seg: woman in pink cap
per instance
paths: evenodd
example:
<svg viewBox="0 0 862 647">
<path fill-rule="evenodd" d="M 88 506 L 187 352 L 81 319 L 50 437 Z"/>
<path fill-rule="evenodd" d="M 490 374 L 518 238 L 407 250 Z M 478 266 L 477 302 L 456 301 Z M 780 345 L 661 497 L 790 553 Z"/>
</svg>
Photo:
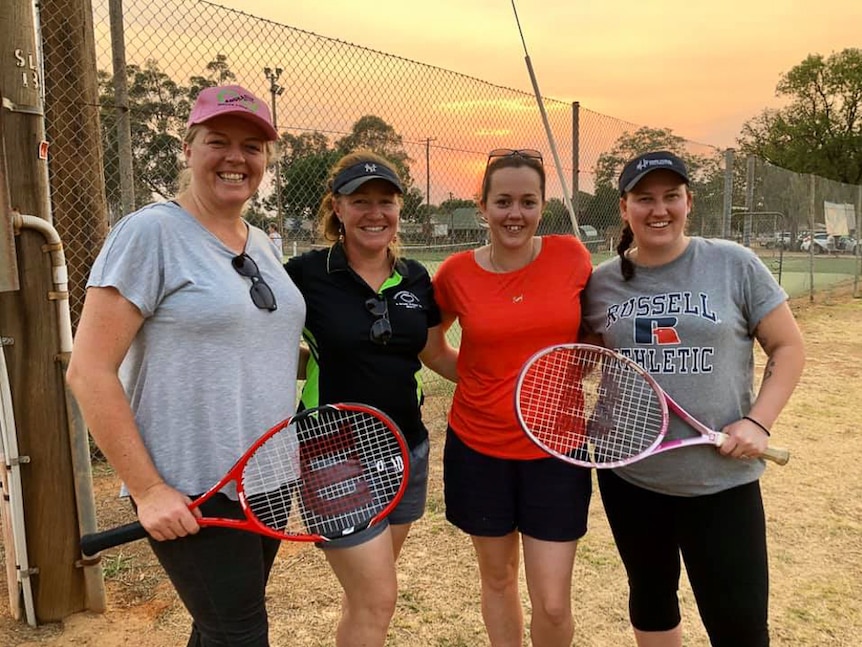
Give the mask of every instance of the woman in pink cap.
<svg viewBox="0 0 862 647">
<path fill-rule="evenodd" d="M 261 433 L 294 413 L 299 340 L 305 315 L 304 300 L 287 274 L 266 233 L 242 219 L 243 207 L 257 191 L 278 138 L 265 102 L 238 85 L 203 89 L 192 109 L 182 147 L 186 165 L 177 199 L 151 205 L 124 217 L 113 229 L 93 266 L 67 377 L 96 442 L 123 482 L 123 494 L 130 496 L 153 549 L 194 621 L 188 646 L 268 647 L 265 586 L 280 543 L 248 532 L 218 528 L 199 529 L 199 516 L 243 518 L 235 493 L 219 494 L 192 512 L 187 505 L 217 482 Z"/>
</svg>

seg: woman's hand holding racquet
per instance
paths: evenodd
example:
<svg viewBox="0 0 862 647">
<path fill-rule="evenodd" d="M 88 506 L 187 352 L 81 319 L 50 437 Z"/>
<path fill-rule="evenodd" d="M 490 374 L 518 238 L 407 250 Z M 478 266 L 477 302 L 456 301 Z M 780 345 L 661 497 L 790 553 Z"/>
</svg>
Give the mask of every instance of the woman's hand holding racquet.
<svg viewBox="0 0 862 647">
<path fill-rule="evenodd" d="M 721 430 L 727 437 L 719 447 L 720 453 L 726 456 L 744 460 L 762 457 L 768 448 L 768 435 L 754 423 L 743 418 L 726 426 Z"/>
<path fill-rule="evenodd" d="M 142 495 L 135 497 L 138 519 L 148 534 L 158 541 L 170 540 L 196 533 L 201 529 L 197 521 L 203 516 L 197 507 L 189 509 L 192 501 L 189 497 L 175 489 L 166 483 L 162 482 L 149 487 Z"/>
</svg>

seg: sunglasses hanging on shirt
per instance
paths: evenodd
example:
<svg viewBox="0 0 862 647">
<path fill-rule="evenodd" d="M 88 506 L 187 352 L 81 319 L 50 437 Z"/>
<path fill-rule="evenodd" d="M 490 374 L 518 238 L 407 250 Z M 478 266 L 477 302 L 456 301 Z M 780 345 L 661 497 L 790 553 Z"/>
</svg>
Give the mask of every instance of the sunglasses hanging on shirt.
<svg viewBox="0 0 862 647">
<path fill-rule="evenodd" d="M 392 336 L 392 328 L 389 318 L 387 301 L 384 296 L 377 295 L 366 300 L 365 305 L 368 311 L 377 318 L 373 323 L 370 330 L 370 339 L 374 344 L 384 345 L 388 343 Z"/>
<path fill-rule="evenodd" d="M 251 280 L 250 294 L 252 301 L 257 308 L 270 311 L 274 311 L 278 308 L 273 291 L 260 274 L 259 268 L 253 259 L 244 252 L 232 258 L 232 266 L 238 274 Z"/>
</svg>

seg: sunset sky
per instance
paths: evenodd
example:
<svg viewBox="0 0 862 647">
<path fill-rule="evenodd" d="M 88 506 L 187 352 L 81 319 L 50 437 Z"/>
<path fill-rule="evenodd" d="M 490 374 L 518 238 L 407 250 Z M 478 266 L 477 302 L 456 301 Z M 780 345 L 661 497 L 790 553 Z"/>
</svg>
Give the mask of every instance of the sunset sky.
<svg viewBox="0 0 862 647">
<path fill-rule="evenodd" d="M 724 147 L 733 146 L 742 123 L 765 108 L 781 105 L 773 92 L 780 77 L 811 53 L 830 54 L 848 47 L 862 47 L 862 2 L 855 0 L 695 0 L 688 2 L 664 0 L 520 0 L 515 4 L 542 95 L 566 101 L 579 101 L 583 107 L 637 124 L 669 128 L 688 139 Z M 219 4 L 280 23 L 531 93 L 532 89 L 510 0 L 327 0 L 311 1 L 255 0 L 215 0 Z"/>
</svg>

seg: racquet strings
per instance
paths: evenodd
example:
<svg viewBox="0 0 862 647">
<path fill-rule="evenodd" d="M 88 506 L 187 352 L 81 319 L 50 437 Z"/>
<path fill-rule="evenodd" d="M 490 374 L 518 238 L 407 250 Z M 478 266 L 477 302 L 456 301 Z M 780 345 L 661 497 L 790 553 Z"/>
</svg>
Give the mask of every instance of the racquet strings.
<svg viewBox="0 0 862 647">
<path fill-rule="evenodd" d="M 319 534 L 328 537 L 338 536 L 368 523 L 396 497 L 405 476 L 401 447 L 392 430 L 380 418 L 363 411 L 324 408 L 306 416 L 298 415 L 291 424 L 271 436 L 251 455 L 242 473 L 243 488 L 249 509 L 259 522 L 276 532 L 286 535 Z"/>
<path fill-rule="evenodd" d="M 658 395 L 648 380 L 625 361 L 600 350 L 559 347 L 537 358 L 522 378 L 519 402 L 522 420 L 536 440 L 554 453 L 595 465 L 622 462 L 648 451 L 664 435 L 666 412 Z"/>
</svg>

